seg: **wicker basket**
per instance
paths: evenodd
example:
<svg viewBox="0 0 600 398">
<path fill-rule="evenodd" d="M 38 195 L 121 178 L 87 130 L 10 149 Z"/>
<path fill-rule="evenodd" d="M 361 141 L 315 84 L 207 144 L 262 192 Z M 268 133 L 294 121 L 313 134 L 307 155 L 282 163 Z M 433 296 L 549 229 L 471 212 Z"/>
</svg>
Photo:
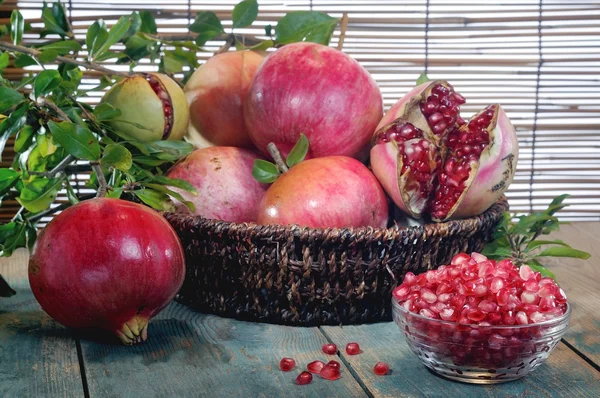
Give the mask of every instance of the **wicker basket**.
<svg viewBox="0 0 600 398">
<path fill-rule="evenodd" d="M 181 238 L 186 254 L 187 268 L 185 282 L 176 300 L 200 311 L 243 320 L 305 326 L 367 323 L 391 320 L 390 296 L 392 290 L 407 271 L 419 273 L 448 262 L 456 254 L 462 251 L 478 251 L 491 235 L 493 228 L 509 206 L 504 198 L 481 215 L 470 219 L 413 227 L 334 229 L 313 229 L 294 226 L 267 226 L 251 224 L 238 224 L 170 213 L 164 214 Z"/>
</svg>

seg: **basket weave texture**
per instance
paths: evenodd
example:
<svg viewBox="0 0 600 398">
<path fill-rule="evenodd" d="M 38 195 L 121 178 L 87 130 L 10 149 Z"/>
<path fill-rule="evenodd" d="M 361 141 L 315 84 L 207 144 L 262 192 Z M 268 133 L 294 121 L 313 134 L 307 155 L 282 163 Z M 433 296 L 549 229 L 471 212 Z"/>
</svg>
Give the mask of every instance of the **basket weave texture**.
<svg viewBox="0 0 600 398">
<path fill-rule="evenodd" d="M 327 229 L 315 229 L 292 226 L 258 225 L 250 223 L 232 223 L 173 213 L 165 213 L 166 219 L 172 224 L 182 241 L 186 255 L 186 278 L 176 300 L 199 311 L 249 321 L 308 326 L 368 323 L 391 320 L 391 292 L 407 272 L 420 273 L 449 262 L 454 255 L 463 251 L 478 251 L 491 236 L 494 227 L 509 207 L 504 197 L 481 215 L 472 218 L 412 227 Z"/>
</svg>

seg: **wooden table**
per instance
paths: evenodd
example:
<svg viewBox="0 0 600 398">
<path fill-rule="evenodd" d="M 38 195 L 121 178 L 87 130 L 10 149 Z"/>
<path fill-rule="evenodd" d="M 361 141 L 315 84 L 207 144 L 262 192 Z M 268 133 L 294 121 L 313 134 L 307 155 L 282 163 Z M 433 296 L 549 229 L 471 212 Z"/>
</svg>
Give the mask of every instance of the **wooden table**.
<svg viewBox="0 0 600 398">
<path fill-rule="evenodd" d="M 40 308 L 30 292 L 26 276 L 27 252 L 19 251 L 10 258 L 0 260 L 0 272 L 19 293 L 14 297 L 0 300 L 0 397 L 228 397 L 292 397 L 303 396 L 326 397 L 353 397 L 376 396 L 402 397 L 425 396 L 475 397 L 486 396 L 600 397 L 600 226 L 600 222 L 564 225 L 555 236 L 593 254 L 590 260 L 550 260 L 546 263 L 556 274 L 573 307 L 571 326 L 565 338 L 545 363 L 525 378 L 501 385 L 487 386 L 469 385 L 445 380 L 430 373 L 410 351 L 395 323 L 339 327 L 299 328 L 242 322 L 196 312 L 174 302 L 149 324 L 149 341 L 141 345 L 129 347 L 85 338 L 51 320 Z M 310 385 L 300 386 L 293 384 L 299 369 L 288 373 L 278 370 L 278 361 L 285 356 L 293 357 L 301 368 L 314 359 L 329 360 L 334 358 L 342 362 L 342 378 L 336 381 L 327 381 L 316 377 Z M 338 357 L 324 355 L 320 350 L 322 343 L 333 342 L 340 347 L 351 341 L 359 342 L 364 353 L 349 357 L 342 351 Z M 371 369 L 378 360 L 391 364 L 393 374 L 386 376 L 375 376 Z"/>
</svg>

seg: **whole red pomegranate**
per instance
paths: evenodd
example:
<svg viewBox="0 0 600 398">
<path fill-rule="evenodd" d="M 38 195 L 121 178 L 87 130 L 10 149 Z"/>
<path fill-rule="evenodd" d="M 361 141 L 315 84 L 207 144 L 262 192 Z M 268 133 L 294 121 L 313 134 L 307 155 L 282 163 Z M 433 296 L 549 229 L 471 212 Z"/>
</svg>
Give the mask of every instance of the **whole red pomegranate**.
<svg viewBox="0 0 600 398">
<path fill-rule="evenodd" d="M 201 148 L 214 145 L 244 147 L 250 148 L 254 146 L 246 130 L 243 113 L 243 102 L 255 72 L 263 60 L 263 56 L 251 51 L 236 51 L 219 54 L 212 57 L 195 71 L 186 84 L 184 89 L 190 108 L 190 124 L 187 139 L 197 147 Z"/>
<path fill-rule="evenodd" d="M 452 218 L 464 218 L 480 214 L 489 208 L 505 191 L 512 181 L 516 168 L 518 156 L 518 144 L 515 129 L 499 104 L 490 105 L 466 123 L 460 116 L 460 106 L 466 100 L 446 81 L 435 81 L 422 84 L 411 91 L 387 112 L 382 119 L 374 136 L 374 145 L 371 150 L 371 165 L 374 173 L 398 207 L 417 218 L 427 212 L 434 221 L 443 221 Z"/>
<path fill-rule="evenodd" d="M 82 202 L 66 210 L 54 218 L 39 235 L 29 261 L 29 280 L 34 295 L 41 306 L 50 316 L 63 325 L 75 328 L 100 328 L 114 333 L 124 344 L 134 344 L 146 340 L 148 322 L 173 299 L 183 283 L 185 271 L 184 253 L 177 235 L 169 223 L 158 213 L 142 205 L 116 199 L 98 198 Z"/>
<path fill-rule="evenodd" d="M 187 131 L 189 120 L 189 111 L 184 93 L 177 83 L 168 76 L 160 73 L 137 73 L 118 82 L 108 91 L 102 99 L 102 103 L 108 103 L 121 112 L 120 116 L 109 122 L 110 126 L 116 130 L 127 134 L 139 140 L 146 141 L 152 141 L 164 139 L 175 140 L 181 139 Z"/>
<path fill-rule="evenodd" d="M 367 71 L 352 58 L 340 51 L 320 44 L 302 42 L 287 45 L 267 56 L 255 75 L 244 103 L 244 115 L 249 135 L 258 148 L 266 153 L 268 144 L 273 141 L 285 156 L 290 151 L 302 133 L 306 135 L 312 145 L 308 157 L 319 157 L 333 155 L 357 156 L 368 143 L 383 113 L 381 93 L 377 85 Z"/>
<path fill-rule="evenodd" d="M 197 197 L 190 193 L 176 188 L 171 188 L 180 193 L 185 199 L 195 204 L 195 214 L 206 218 L 223 220 L 233 222 L 246 222 L 255 221 L 259 203 L 268 187 L 256 181 L 252 175 L 253 161 L 261 156 L 250 150 L 233 147 L 224 147 L 218 146 L 199 149 L 194 151 L 184 159 L 175 164 L 167 173 L 168 177 L 186 180 L 194 186 L 198 192 Z M 176 203 L 177 212 L 190 212 L 184 204 Z"/>
<path fill-rule="evenodd" d="M 352 158 L 344 156 L 332 156 L 306 160 L 294 166 L 276 180 L 269 188 L 259 205 L 257 224 L 277 224 L 281 225 L 296 224 L 313 228 L 370 226 L 378 228 L 386 226 L 388 215 L 387 198 L 376 178 L 362 163 Z"/>
</svg>

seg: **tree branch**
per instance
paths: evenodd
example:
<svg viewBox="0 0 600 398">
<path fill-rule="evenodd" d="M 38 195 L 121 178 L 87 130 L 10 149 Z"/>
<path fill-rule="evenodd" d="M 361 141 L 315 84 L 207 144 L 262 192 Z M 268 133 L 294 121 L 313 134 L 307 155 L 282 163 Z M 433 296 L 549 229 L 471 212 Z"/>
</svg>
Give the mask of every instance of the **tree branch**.
<svg viewBox="0 0 600 398">
<path fill-rule="evenodd" d="M 269 153 L 272 157 L 275 163 L 282 173 L 286 173 L 289 169 L 285 163 L 279 150 L 276 145 L 272 142 L 270 142 L 267 147 Z"/>
<path fill-rule="evenodd" d="M 29 169 L 27 172 L 28 174 L 46 177 L 48 178 L 52 178 L 58 173 L 66 169 L 69 164 L 76 160 L 72 155 L 69 155 L 66 157 L 51 170 L 46 172 L 29 171 Z"/>
<path fill-rule="evenodd" d="M 213 54 L 215 55 L 226 52 L 235 44 L 235 36 L 232 34 L 230 34 L 226 39 L 226 40 L 223 46 L 222 46 Z"/>
<path fill-rule="evenodd" d="M 128 73 L 116 71 L 102 66 L 94 63 L 83 62 L 72 58 L 61 56 L 57 56 L 54 63 L 64 63 L 83 67 L 83 68 L 92 70 L 96 70 L 112 76 L 116 75 L 125 76 L 129 76 Z M 0 41 L 0 49 L 17 52 L 29 55 L 37 58 L 41 53 L 40 51 L 33 49 L 17 45 L 3 41 Z"/>
<path fill-rule="evenodd" d="M 340 35 L 337 47 L 337 49 L 341 51 L 342 50 L 346 34 L 346 31 L 348 23 L 348 14 L 344 12 L 341 22 Z"/>
<path fill-rule="evenodd" d="M 71 121 L 68 115 L 63 111 L 53 102 L 44 97 L 39 97 L 38 100 L 38 104 L 41 106 L 45 106 L 53 110 L 62 120 L 67 121 Z"/>
<path fill-rule="evenodd" d="M 101 198 L 105 196 L 108 189 L 108 185 L 101 167 L 99 163 L 100 162 L 95 161 L 94 162 L 90 162 L 90 164 L 97 177 L 98 183 L 98 190 L 96 196 L 97 198 Z"/>
</svg>

